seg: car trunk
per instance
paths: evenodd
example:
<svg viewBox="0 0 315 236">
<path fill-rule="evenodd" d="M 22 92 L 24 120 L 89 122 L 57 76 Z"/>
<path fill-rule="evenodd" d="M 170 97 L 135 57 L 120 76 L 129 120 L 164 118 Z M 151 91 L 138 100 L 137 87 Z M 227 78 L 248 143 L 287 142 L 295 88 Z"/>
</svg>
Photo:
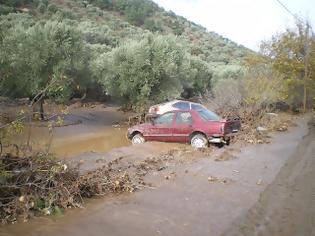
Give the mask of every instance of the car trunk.
<svg viewBox="0 0 315 236">
<path fill-rule="evenodd" d="M 230 119 L 222 121 L 224 122 L 224 134 L 229 134 L 238 132 L 240 130 L 241 124 L 239 119 Z"/>
</svg>

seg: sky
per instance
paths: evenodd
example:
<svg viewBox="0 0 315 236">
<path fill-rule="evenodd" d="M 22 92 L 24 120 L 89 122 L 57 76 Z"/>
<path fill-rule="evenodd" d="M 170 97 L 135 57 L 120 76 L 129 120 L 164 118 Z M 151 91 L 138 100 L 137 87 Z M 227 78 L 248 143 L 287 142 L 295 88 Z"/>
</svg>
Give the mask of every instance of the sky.
<svg viewBox="0 0 315 236">
<path fill-rule="evenodd" d="M 205 27 L 210 31 L 213 31 L 221 35 L 247 47 L 258 52 L 261 41 L 270 39 L 273 34 L 282 32 L 288 27 L 293 27 L 295 20 L 276 0 L 152 0 L 166 10 L 171 10 L 177 14 Z M 309 20 L 314 31 L 315 29 L 315 0 L 280 0 L 293 14 L 297 14 Z"/>
</svg>

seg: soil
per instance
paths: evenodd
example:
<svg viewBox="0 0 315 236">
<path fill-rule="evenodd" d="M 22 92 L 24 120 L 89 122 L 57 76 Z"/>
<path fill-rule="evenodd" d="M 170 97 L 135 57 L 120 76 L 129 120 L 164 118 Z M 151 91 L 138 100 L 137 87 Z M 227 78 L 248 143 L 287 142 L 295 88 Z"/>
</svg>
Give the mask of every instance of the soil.
<svg viewBox="0 0 315 236">
<path fill-rule="evenodd" d="M 145 184 L 141 191 L 118 196 L 114 195 L 99 199 L 88 200 L 85 208 L 71 210 L 60 216 L 38 218 L 24 224 L 0 226 L 0 235 L 46 235 L 79 235 L 138 235 L 280 235 L 312 235 L 314 227 L 314 208 L 308 206 L 314 206 L 314 161 L 315 145 L 314 140 L 314 129 L 306 136 L 308 132 L 307 122 L 310 118 L 300 117 L 294 122 L 298 125 L 285 132 L 273 134 L 271 144 L 259 144 L 245 147 L 235 144 L 230 147 L 218 148 L 211 150 L 195 151 L 186 145 L 158 143 L 147 143 L 143 145 L 115 148 L 109 152 L 95 148 L 93 152 L 88 144 L 86 149 L 75 152 L 67 151 L 67 155 L 62 155 L 70 164 L 81 163 L 81 171 L 88 171 L 118 158 L 130 165 L 143 166 L 136 171 L 147 172 L 143 177 Z M 83 141 L 73 149 L 83 146 L 84 141 L 93 137 L 85 134 L 86 129 L 91 132 L 104 131 L 110 124 L 103 130 L 104 122 L 92 122 L 91 127 L 76 125 L 77 129 L 69 129 L 64 134 L 56 132 L 56 136 L 65 139 L 59 143 L 68 144 L 75 141 L 79 136 Z"/>
</svg>

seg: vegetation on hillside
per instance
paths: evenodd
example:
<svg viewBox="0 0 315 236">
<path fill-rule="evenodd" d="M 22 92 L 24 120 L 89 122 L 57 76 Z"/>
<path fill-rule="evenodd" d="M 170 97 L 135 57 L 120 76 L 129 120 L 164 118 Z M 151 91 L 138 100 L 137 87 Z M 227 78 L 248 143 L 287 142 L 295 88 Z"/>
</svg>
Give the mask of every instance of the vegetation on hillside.
<svg viewBox="0 0 315 236">
<path fill-rule="evenodd" d="M 177 98 L 183 96 L 187 98 L 193 96 L 201 94 L 210 89 L 214 81 L 224 78 L 236 77 L 243 72 L 242 61 L 251 51 L 197 25 L 171 12 L 166 12 L 152 1 L 142 0 L 119 0 L 115 1 L 105 0 L 76 1 L 72 0 L 57 1 L 33 0 L 13 0 L 1 2 L 0 11 L 0 91 L 2 95 L 15 98 L 22 97 L 31 97 L 48 86 L 50 87 L 45 97 L 64 102 L 74 97 L 100 98 L 109 95 L 134 108 L 168 99 Z"/>
</svg>

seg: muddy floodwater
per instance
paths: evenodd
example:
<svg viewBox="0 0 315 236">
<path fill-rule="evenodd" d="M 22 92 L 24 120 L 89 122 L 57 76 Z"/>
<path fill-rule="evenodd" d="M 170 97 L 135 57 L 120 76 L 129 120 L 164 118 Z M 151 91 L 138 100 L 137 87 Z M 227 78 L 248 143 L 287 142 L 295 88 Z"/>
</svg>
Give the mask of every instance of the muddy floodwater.
<svg viewBox="0 0 315 236">
<path fill-rule="evenodd" d="M 128 114 L 124 113 L 113 107 L 97 107 L 92 109 L 88 108 L 74 109 L 70 114 L 61 116 L 65 123 L 60 127 L 54 127 L 50 132 L 47 126 L 48 122 L 36 122 L 31 125 L 30 140 L 33 150 L 44 151 L 48 150 L 56 154 L 60 158 L 67 158 L 79 154 L 93 152 L 107 152 L 113 149 L 131 145 L 130 141 L 126 138 L 127 131 L 127 127 L 122 127 L 112 126 L 116 123 L 127 119 Z M 19 146 L 25 144 L 28 136 L 29 128 L 27 125 L 24 132 L 16 137 L 13 137 L 11 142 L 15 143 Z"/>
<path fill-rule="evenodd" d="M 86 135 L 81 136 L 69 139 L 60 139 L 52 144 L 52 152 L 56 153 L 60 157 L 67 157 L 75 155 L 80 153 L 91 152 L 107 152 L 113 149 L 125 146 L 128 146 L 132 143 L 128 140 L 126 136 L 127 130 L 126 128 L 108 128 L 100 132 L 92 134 Z"/>
</svg>

